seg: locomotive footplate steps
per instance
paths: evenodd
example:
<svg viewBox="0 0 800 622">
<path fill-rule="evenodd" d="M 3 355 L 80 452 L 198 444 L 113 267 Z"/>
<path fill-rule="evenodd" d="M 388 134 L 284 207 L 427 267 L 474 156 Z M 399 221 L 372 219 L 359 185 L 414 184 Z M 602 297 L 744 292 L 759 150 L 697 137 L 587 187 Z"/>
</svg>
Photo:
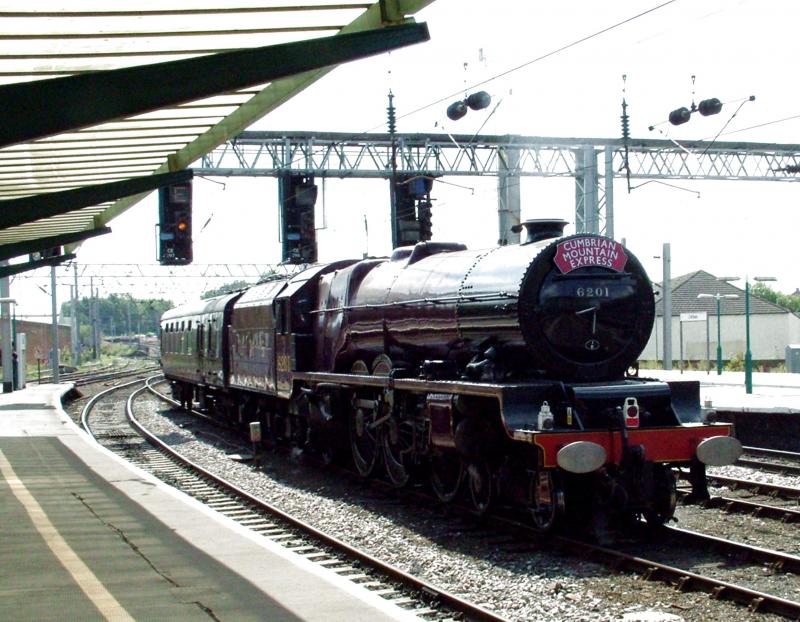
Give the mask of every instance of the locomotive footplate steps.
<svg viewBox="0 0 800 622">
<path fill-rule="evenodd" d="M 46 385 L 0 396 L 0 567 L 0 619 L 50 620 L 139 619 L 318 621 L 414 620 L 418 618 L 240 526 L 115 457 L 91 442 L 62 411 L 58 401 L 70 385 Z"/>
</svg>

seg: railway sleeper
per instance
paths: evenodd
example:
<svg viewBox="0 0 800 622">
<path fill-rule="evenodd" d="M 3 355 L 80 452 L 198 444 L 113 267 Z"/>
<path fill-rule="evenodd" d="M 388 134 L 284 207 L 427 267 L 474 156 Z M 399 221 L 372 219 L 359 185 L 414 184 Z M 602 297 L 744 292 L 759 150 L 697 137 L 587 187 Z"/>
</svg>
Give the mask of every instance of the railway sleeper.
<svg viewBox="0 0 800 622">
<path fill-rule="evenodd" d="M 331 569 L 335 566 L 337 566 L 344 562 L 339 559 L 334 559 L 330 559 L 317 562 L 318 565 Z"/>
<path fill-rule="evenodd" d="M 747 609 L 753 612 L 757 612 L 763 603 L 765 599 L 762 597 L 754 597 L 750 602 Z"/>
<path fill-rule="evenodd" d="M 692 577 L 685 575 L 678 578 L 674 586 L 676 591 L 685 592 L 690 590 L 692 582 Z"/>
<path fill-rule="evenodd" d="M 370 590 L 373 594 L 385 597 L 390 595 L 400 593 L 396 589 L 392 588 L 382 588 L 384 589 Z"/>
</svg>

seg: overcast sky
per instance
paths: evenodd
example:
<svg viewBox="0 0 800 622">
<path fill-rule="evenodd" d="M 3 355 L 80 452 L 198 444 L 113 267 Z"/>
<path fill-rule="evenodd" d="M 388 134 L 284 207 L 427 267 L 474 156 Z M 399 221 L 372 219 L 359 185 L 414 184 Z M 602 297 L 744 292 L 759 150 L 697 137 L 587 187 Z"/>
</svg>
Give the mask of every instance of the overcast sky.
<svg viewBox="0 0 800 622">
<path fill-rule="evenodd" d="M 393 53 L 343 66 L 256 124 L 252 129 L 360 132 L 384 130 L 388 89 L 393 90 L 399 117 L 398 132 L 475 133 L 498 134 L 619 138 L 624 75 L 633 138 L 712 139 L 727 125 L 719 140 L 800 144 L 800 103 L 793 71 L 800 4 L 795 0 L 676 0 L 591 39 L 536 62 L 531 61 L 660 5 L 656 2 L 576 0 L 556 3 L 512 0 L 438 0 L 416 17 L 428 23 L 432 41 Z M 615 181 L 615 233 L 643 263 L 653 281 L 662 281 L 660 256 L 663 242 L 672 243 L 672 277 L 702 269 L 717 275 L 775 276 L 777 289 L 789 293 L 800 287 L 797 269 L 800 184 L 763 182 L 674 182 L 672 187 L 651 183 L 628 194 L 623 178 Z M 277 234 L 277 183 L 272 179 L 194 180 L 195 263 L 264 264 L 281 260 Z M 319 232 L 321 260 L 386 254 L 390 249 L 388 181 L 326 180 L 318 202 L 324 204 L 327 228 Z M 497 243 L 496 178 L 446 178 L 462 187 L 434 184 L 434 240 L 464 242 L 471 247 L 488 247 Z M 85 243 L 78 252 L 78 263 L 154 263 L 157 202 L 155 193 L 110 224 L 115 233 Z M 573 179 L 523 179 L 522 184 L 522 218 L 562 217 L 571 223 L 566 232 L 574 232 L 575 192 Z M 110 278 L 100 281 L 101 294 L 130 292 L 134 295 L 165 297 L 180 303 L 197 295 L 201 280 L 140 279 L 136 281 Z M 49 274 L 39 270 L 37 279 L 15 279 L 11 287 L 20 315 L 49 312 Z M 445 109 L 454 96 L 485 80 L 494 104 L 485 112 L 471 112 L 457 123 L 446 120 Z M 665 121 L 670 110 L 687 105 L 714 96 L 727 103 L 719 115 L 706 118 L 696 115 L 684 126 L 659 125 L 662 134 L 647 127 Z M 732 117 L 740 99 L 756 95 Z M 495 79 L 509 69 L 531 62 L 526 67 Z M 64 300 L 69 290 L 59 287 L 59 299 Z"/>
</svg>

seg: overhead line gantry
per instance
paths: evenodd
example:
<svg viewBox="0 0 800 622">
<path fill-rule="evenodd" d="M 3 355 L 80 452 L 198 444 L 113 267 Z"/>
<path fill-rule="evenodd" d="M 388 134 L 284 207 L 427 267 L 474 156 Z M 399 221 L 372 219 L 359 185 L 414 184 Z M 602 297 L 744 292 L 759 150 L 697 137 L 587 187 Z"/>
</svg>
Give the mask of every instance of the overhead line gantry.
<svg viewBox="0 0 800 622">
<path fill-rule="evenodd" d="M 627 165 L 630 171 L 626 170 L 626 146 L 621 139 L 567 138 L 501 135 L 395 134 L 397 173 L 435 177 L 449 175 L 472 176 L 493 176 L 498 178 L 498 229 L 500 244 L 518 242 L 518 234 L 511 233 L 511 226 L 520 221 L 520 177 L 573 177 L 576 189 L 575 221 L 577 231 L 599 233 L 613 237 L 613 178 L 680 180 L 735 180 L 800 182 L 800 145 L 745 142 L 677 141 L 654 139 L 630 139 L 627 143 Z M 212 176 L 280 176 L 288 173 L 336 178 L 389 178 L 391 174 L 392 140 L 388 133 L 357 133 L 293 131 L 245 131 L 203 157 L 194 174 Z"/>
</svg>

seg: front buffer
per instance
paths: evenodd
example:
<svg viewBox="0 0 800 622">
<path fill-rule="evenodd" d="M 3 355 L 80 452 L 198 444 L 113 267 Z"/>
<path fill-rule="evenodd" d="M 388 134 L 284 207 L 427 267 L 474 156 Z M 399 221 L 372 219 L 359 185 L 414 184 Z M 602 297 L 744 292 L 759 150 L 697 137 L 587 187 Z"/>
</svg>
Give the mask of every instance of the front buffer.
<svg viewBox="0 0 800 622">
<path fill-rule="evenodd" d="M 695 382 L 668 383 L 635 379 L 616 382 L 550 386 L 507 387 L 502 398 L 502 413 L 507 432 L 514 440 L 536 446 L 540 472 L 551 474 L 554 488 L 563 496 L 566 514 L 584 520 L 588 516 L 644 516 L 650 524 L 662 524 L 673 516 L 676 503 L 675 480 L 672 467 L 689 467 L 692 497 L 698 499 L 708 498 L 705 467 L 732 464 L 743 451 L 730 424 L 709 424 L 702 421 L 699 404 L 699 384 Z M 536 501 L 545 505 L 549 500 L 542 498 Z"/>
</svg>

